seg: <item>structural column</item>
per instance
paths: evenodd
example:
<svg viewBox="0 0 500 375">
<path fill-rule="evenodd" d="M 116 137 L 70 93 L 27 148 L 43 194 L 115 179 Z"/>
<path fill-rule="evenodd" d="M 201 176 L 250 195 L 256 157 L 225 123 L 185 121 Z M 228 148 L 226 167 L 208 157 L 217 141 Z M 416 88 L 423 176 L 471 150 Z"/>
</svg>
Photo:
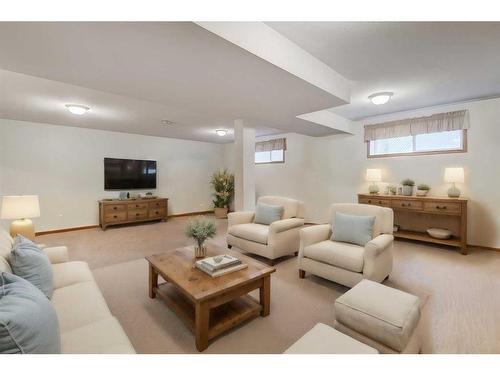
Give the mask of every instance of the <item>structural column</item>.
<svg viewBox="0 0 500 375">
<path fill-rule="evenodd" d="M 255 129 L 250 127 L 244 127 L 244 120 L 234 120 L 234 163 L 235 185 L 235 194 L 234 203 L 236 211 L 250 211 L 255 209 L 255 176 L 254 172 L 255 166 Z"/>
</svg>

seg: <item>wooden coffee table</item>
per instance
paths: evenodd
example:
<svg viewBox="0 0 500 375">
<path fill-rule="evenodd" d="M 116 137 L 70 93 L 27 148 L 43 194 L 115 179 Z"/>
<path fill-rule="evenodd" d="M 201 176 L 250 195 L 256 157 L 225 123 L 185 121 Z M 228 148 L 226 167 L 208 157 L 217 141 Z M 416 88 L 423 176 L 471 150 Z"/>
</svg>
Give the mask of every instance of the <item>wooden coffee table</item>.
<svg viewBox="0 0 500 375">
<path fill-rule="evenodd" d="M 181 319 L 194 334 L 198 351 L 204 351 L 208 346 L 210 340 L 245 321 L 260 315 L 264 317 L 270 314 L 270 276 L 276 269 L 241 254 L 213 246 L 208 248 L 208 256 L 223 254 L 230 254 L 237 257 L 249 266 L 247 268 L 215 278 L 208 275 L 194 267 L 193 248 L 186 247 L 147 257 L 149 264 L 149 294 L 150 298 L 160 297 Z M 256 300 L 247 294 L 256 289 L 260 289 L 260 302 Z M 159 275 L 167 282 L 158 285 Z"/>
</svg>

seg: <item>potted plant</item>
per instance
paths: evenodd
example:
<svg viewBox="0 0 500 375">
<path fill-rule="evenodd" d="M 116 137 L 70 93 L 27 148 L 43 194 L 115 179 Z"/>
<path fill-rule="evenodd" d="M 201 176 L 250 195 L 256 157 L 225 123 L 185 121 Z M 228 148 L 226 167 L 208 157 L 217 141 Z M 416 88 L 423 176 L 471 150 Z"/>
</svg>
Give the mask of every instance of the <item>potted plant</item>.
<svg viewBox="0 0 500 375">
<path fill-rule="evenodd" d="M 230 174 L 226 169 L 221 169 L 213 174 L 210 182 L 215 191 L 213 200 L 214 206 L 214 211 L 216 218 L 226 218 L 229 206 L 233 195 L 234 189 L 234 175 Z"/>
<path fill-rule="evenodd" d="M 430 189 L 430 186 L 426 184 L 419 184 L 417 187 L 416 195 L 419 196 L 426 196 L 428 193 Z"/>
<path fill-rule="evenodd" d="M 401 183 L 403 187 L 402 190 L 404 196 L 409 196 L 413 195 L 413 188 L 415 184 L 416 183 L 412 180 L 410 179 L 406 179 L 401 182 Z"/>
<path fill-rule="evenodd" d="M 202 258 L 206 256 L 206 249 L 205 242 L 207 238 L 213 238 L 216 233 L 216 225 L 213 220 L 205 219 L 197 219 L 189 223 L 185 229 L 185 233 L 186 237 L 194 239 L 196 241 L 195 252 L 195 258 Z"/>
<path fill-rule="evenodd" d="M 391 185 L 389 187 L 389 191 L 391 195 L 396 195 L 397 193 L 397 186 Z"/>
</svg>

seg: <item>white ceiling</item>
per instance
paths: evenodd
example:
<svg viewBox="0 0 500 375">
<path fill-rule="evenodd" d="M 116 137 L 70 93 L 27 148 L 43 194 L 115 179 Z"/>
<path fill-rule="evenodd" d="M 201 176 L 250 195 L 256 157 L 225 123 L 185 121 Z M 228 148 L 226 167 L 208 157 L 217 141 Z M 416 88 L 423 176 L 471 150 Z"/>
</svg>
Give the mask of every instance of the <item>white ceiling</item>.
<svg viewBox="0 0 500 375">
<path fill-rule="evenodd" d="M 500 22 L 490 23 L 457 22 L 449 23 L 427 22 L 267 22 L 267 24 L 347 78 L 352 81 L 351 94 L 351 103 L 331 110 L 337 114 L 352 119 L 359 119 L 375 115 L 479 98 L 496 96 L 500 95 Z M 381 91 L 394 91 L 394 97 L 387 105 L 374 106 L 368 99 L 369 94 Z"/>
<path fill-rule="evenodd" d="M 297 118 L 301 114 L 343 104 L 342 100 L 192 23 L 186 22 L 118 22 L 42 23 L 0 22 L 0 88 L 0 116 L 6 118 L 152 135 L 218 142 L 226 142 L 232 140 L 232 135 L 222 138 L 215 135 L 214 130 L 218 128 L 232 128 L 234 119 L 243 119 L 249 124 L 256 127 L 259 135 L 281 132 L 295 132 L 315 136 L 320 136 L 337 132 L 333 129 Z M 64 107 L 67 102 L 88 105 L 92 109 L 84 116 L 71 115 Z M 162 119 L 173 121 L 172 127 L 160 123 Z"/>
</svg>

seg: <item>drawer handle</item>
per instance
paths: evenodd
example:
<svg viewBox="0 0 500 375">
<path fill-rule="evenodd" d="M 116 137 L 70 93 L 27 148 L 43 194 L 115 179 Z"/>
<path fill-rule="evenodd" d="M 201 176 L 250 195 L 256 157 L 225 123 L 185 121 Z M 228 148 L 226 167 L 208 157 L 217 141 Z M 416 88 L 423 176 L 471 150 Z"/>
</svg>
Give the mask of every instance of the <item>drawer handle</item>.
<svg viewBox="0 0 500 375">
<path fill-rule="evenodd" d="M 136 212 L 136 216 L 139 216 L 141 214 L 137 213 Z"/>
<path fill-rule="evenodd" d="M 368 200 L 368 203 L 371 203 L 371 200 Z"/>
<path fill-rule="evenodd" d="M 380 204 L 382 204 L 382 201 L 377 202 Z"/>
<path fill-rule="evenodd" d="M 112 208 L 115 210 L 117 210 L 117 207 L 115 206 Z"/>
<path fill-rule="evenodd" d="M 112 216 L 115 218 L 117 218 L 117 215 Z"/>
<path fill-rule="evenodd" d="M 158 215 L 160 213 L 157 211 L 154 213 Z"/>
<path fill-rule="evenodd" d="M 136 208 L 138 208 L 140 206 L 136 204 Z"/>
<path fill-rule="evenodd" d="M 407 205 L 404 203 L 401 204 L 403 208 L 404 207 Z"/>
<path fill-rule="evenodd" d="M 448 207 L 444 206 L 436 206 L 436 209 L 445 209 Z"/>
</svg>

